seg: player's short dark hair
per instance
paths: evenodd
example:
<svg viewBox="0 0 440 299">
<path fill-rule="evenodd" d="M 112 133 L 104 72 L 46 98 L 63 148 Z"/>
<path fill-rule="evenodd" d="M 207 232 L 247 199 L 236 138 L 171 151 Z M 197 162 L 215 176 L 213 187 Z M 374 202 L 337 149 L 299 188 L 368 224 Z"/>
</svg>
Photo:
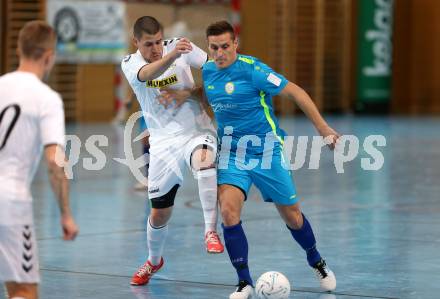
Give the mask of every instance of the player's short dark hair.
<svg viewBox="0 0 440 299">
<path fill-rule="evenodd" d="M 153 35 L 159 32 L 159 31 L 163 31 L 163 28 L 161 24 L 154 17 L 148 16 L 144 16 L 139 18 L 138 18 L 135 23 L 133 29 L 133 33 L 135 38 L 140 39 L 142 38 L 142 34 L 145 33 L 151 35 Z"/>
<path fill-rule="evenodd" d="M 224 21 L 219 21 L 211 24 L 207 27 L 206 32 L 206 37 L 219 35 L 230 32 L 232 39 L 235 39 L 235 34 L 234 30 L 232 26 L 229 22 L 222 20 Z"/>
<path fill-rule="evenodd" d="M 37 20 L 28 22 L 24 25 L 20 31 L 18 36 L 17 45 L 20 55 L 25 58 L 33 60 L 39 60 L 47 50 L 55 49 L 57 39 L 55 30 L 48 24 L 45 21 Z"/>
</svg>

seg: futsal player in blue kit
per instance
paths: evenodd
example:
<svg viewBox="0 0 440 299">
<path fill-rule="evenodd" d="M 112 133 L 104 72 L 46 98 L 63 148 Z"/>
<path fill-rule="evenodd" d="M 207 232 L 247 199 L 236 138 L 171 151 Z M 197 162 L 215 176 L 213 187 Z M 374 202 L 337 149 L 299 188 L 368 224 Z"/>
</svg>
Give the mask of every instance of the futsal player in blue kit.
<svg viewBox="0 0 440 299">
<path fill-rule="evenodd" d="M 334 148 L 338 135 L 325 121 L 306 92 L 276 72 L 256 58 L 238 54 L 237 49 L 238 43 L 231 25 L 225 21 L 210 24 L 206 31 L 211 60 L 203 66 L 204 89 L 209 103 L 213 109 L 218 126 L 220 148 L 218 171 L 219 199 L 223 221 L 223 228 L 225 243 L 231 261 L 238 275 L 238 285 L 236 290 L 230 295 L 230 299 L 247 299 L 253 295 L 253 283 L 248 266 L 248 243 L 241 224 L 240 213 L 252 182 L 259 189 L 265 201 L 273 202 L 292 236 L 306 252 L 308 263 L 313 269 L 319 280 L 321 288 L 327 292 L 336 289 L 336 278 L 318 251 L 312 227 L 301 211 L 293 181 L 289 171 L 283 167 L 282 149 L 283 145 L 283 134 L 274 115 L 272 104 L 272 96 L 281 95 L 289 97 L 296 103 L 312 122 L 321 135 L 330 139 L 330 147 Z M 274 145 L 270 167 L 262 167 L 262 163 L 268 153 L 264 145 L 270 142 Z M 255 142 L 246 149 L 244 143 L 238 141 L 244 136 L 256 136 L 262 143 Z M 253 169 L 245 169 L 246 163 L 255 158 L 259 165 Z M 245 149 L 245 161 L 241 161 L 239 152 Z"/>
</svg>

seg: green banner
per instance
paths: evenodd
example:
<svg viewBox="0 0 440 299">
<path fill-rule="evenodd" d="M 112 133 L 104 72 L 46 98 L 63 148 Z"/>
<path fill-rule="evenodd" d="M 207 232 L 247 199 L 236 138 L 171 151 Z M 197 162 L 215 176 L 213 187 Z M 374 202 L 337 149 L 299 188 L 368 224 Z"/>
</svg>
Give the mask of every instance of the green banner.
<svg viewBox="0 0 440 299">
<path fill-rule="evenodd" d="M 357 76 L 357 108 L 362 110 L 364 104 L 375 103 L 381 103 L 385 104 L 389 102 L 391 94 L 392 56 L 393 0 L 359 0 L 358 27 L 358 53 Z"/>
</svg>

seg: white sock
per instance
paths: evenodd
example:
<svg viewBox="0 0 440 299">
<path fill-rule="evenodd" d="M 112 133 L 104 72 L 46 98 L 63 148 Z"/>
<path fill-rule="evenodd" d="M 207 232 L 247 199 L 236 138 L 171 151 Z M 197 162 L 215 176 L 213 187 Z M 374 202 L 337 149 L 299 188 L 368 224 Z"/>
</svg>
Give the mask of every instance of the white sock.
<svg viewBox="0 0 440 299">
<path fill-rule="evenodd" d="M 153 265 L 157 265 L 160 263 L 162 255 L 165 242 L 168 232 L 168 223 L 164 226 L 157 228 L 153 227 L 150 222 L 150 218 L 148 218 L 147 233 L 147 242 L 149 251 L 149 255 L 148 259 Z"/>
<path fill-rule="evenodd" d="M 218 206 L 217 193 L 217 170 L 214 168 L 209 168 L 211 169 L 201 170 L 196 172 L 196 177 L 198 181 L 198 185 L 199 195 L 203 211 L 205 223 L 205 234 L 209 231 L 216 231 L 217 229 Z"/>
</svg>

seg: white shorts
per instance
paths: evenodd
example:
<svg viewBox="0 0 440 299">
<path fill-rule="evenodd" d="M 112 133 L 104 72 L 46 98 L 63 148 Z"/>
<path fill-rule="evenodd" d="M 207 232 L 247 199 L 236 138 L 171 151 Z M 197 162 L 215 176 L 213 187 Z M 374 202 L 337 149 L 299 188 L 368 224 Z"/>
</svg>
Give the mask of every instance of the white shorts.
<svg viewBox="0 0 440 299">
<path fill-rule="evenodd" d="M 0 281 L 5 282 L 30 283 L 40 283 L 38 253 L 35 235 L 34 227 L 27 225 L 17 225 L 15 226 L 0 226 Z"/>
<path fill-rule="evenodd" d="M 179 135 L 172 138 L 161 140 L 151 144 L 150 151 L 150 159 L 148 179 L 148 193 L 150 199 L 160 197 L 168 193 L 176 184 L 181 185 L 183 181 L 183 174 L 185 165 L 191 169 L 191 156 L 193 152 L 198 146 L 205 145 L 212 150 L 215 158 L 217 153 L 217 139 L 212 134 L 204 133 L 205 134 L 191 136 L 185 135 Z"/>
</svg>

